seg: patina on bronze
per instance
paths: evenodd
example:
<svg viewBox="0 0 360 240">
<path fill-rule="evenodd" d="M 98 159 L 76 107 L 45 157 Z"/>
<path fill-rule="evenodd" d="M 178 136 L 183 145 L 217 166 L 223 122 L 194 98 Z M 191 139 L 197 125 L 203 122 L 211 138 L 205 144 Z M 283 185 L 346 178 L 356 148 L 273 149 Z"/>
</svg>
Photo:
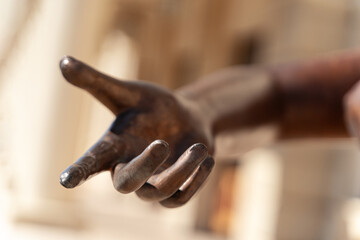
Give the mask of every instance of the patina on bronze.
<svg viewBox="0 0 360 240">
<path fill-rule="evenodd" d="M 139 81 L 122 81 L 114 79 L 99 72 L 85 64 L 71 57 L 64 57 L 59 64 L 64 77 L 70 83 L 87 91 L 100 101 L 116 115 L 116 119 L 102 138 L 79 159 L 62 173 L 60 177 L 60 183 L 67 188 L 75 187 L 96 173 L 107 170 L 111 171 L 114 188 L 122 193 L 136 192 L 139 197 L 145 200 L 158 201 L 166 207 L 177 207 L 187 202 L 205 180 L 211 171 L 215 161 L 209 154 L 206 146 L 210 146 L 210 153 L 212 153 L 212 142 L 197 122 L 196 114 L 190 113 L 192 107 L 187 107 L 187 102 L 179 96 L 174 95 L 167 90 L 155 85 Z"/>
<path fill-rule="evenodd" d="M 177 207 L 187 202 L 205 180 L 213 168 L 214 138 L 218 133 L 235 129 L 252 128 L 270 123 L 277 125 L 278 133 L 273 140 L 306 137 L 322 137 L 347 136 L 346 125 L 355 136 L 360 136 L 360 84 L 353 86 L 360 78 L 360 51 L 350 51 L 312 60 L 267 67 L 234 67 L 221 70 L 202 79 L 172 92 L 159 86 L 141 81 L 119 81 L 101 73 L 71 57 L 64 57 L 60 63 L 61 71 L 68 82 L 87 91 L 100 101 L 116 115 L 116 119 L 100 140 L 76 162 L 61 174 L 60 181 L 64 187 L 73 188 L 96 173 L 107 170 L 111 170 L 114 187 L 121 193 L 136 192 L 141 199 L 158 202 L 167 207 Z M 256 142 L 253 147 L 260 146 Z"/>
</svg>

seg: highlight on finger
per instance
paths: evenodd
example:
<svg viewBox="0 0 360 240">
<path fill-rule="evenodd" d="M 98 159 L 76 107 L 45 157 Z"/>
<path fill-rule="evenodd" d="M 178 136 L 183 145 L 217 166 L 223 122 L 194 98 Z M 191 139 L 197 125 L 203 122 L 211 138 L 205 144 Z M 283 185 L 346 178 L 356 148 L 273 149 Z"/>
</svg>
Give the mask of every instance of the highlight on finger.
<svg viewBox="0 0 360 240">
<path fill-rule="evenodd" d="M 215 163 L 213 158 L 210 155 L 207 159 L 202 162 L 198 170 L 195 174 L 195 175 L 191 177 L 188 182 L 186 182 L 185 186 L 180 189 L 169 198 L 164 200 L 160 202 L 161 205 L 168 208 L 174 208 L 182 206 L 190 200 L 203 184 L 206 180 L 211 172 L 213 168 Z"/>
<path fill-rule="evenodd" d="M 93 78 L 91 72 L 89 72 L 90 67 L 89 67 L 80 61 L 70 56 L 64 56 L 60 61 L 60 69 L 65 79 L 72 84 L 78 86 L 82 88 L 84 88 L 90 85 L 91 83 L 91 79 Z M 86 77 L 85 75 L 90 75 Z"/>
<path fill-rule="evenodd" d="M 138 190 L 155 172 L 161 165 L 163 163 L 166 161 L 170 154 L 170 150 L 169 146 L 165 141 L 161 140 L 157 140 L 152 143 L 138 156 L 125 165 L 123 164 L 115 166 L 113 173 L 113 184 L 116 190 L 122 193 L 129 193 Z"/>
</svg>

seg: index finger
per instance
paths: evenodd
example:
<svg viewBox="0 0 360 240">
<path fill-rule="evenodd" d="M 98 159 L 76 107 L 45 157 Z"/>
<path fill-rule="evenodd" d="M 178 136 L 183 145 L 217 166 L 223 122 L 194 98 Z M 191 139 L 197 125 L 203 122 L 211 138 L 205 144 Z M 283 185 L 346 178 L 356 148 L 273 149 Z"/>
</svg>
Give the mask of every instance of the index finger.
<svg viewBox="0 0 360 240">
<path fill-rule="evenodd" d="M 109 131 L 92 147 L 81 157 L 77 161 L 62 172 L 60 176 L 60 183 L 66 188 L 73 188 L 84 182 L 86 180 L 93 175 L 102 171 L 111 169 L 113 164 L 115 163 L 120 156 L 126 155 L 122 152 L 124 148 L 121 144 L 117 143 L 114 138 L 120 138 L 113 133 Z"/>
</svg>

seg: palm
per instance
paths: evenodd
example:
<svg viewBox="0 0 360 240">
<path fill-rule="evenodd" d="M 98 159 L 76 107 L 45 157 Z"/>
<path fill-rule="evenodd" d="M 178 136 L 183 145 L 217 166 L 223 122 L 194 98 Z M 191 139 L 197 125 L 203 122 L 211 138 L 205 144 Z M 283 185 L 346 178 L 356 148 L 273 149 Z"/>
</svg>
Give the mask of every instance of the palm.
<svg viewBox="0 0 360 240">
<path fill-rule="evenodd" d="M 116 119 L 101 139 L 81 158 L 63 172 L 60 178 L 61 184 L 68 188 L 74 187 L 92 175 L 105 170 L 110 170 L 112 173 L 114 186 L 119 191 L 125 193 L 135 191 L 141 199 L 159 201 L 166 207 L 176 207 L 188 201 L 211 171 L 213 164 L 213 160 L 208 154 L 205 145 L 209 146 L 212 153 L 212 140 L 197 116 L 195 111 L 191 110 L 191 105 L 187 104 L 185 100 L 160 87 L 140 81 L 132 82 L 119 81 L 109 77 L 70 57 L 64 57 L 60 64 L 64 77 L 71 83 L 86 90 L 99 100 L 116 115 Z"/>
</svg>

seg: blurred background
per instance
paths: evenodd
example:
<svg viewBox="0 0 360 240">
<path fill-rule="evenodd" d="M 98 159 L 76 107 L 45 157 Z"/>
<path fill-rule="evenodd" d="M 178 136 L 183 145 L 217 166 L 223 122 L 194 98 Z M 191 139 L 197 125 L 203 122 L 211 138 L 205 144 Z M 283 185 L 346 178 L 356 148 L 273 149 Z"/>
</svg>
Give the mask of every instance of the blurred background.
<svg viewBox="0 0 360 240">
<path fill-rule="evenodd" d="M 172 89 L 192 82 L 204 75 L 230 65 L 245 64 L 271 64 L 309 58 L 329 52 L 360 47 L 360 0 L 216 0 L 67 0 L 57 1 L 35 0 L 1 0 L 0 6 L 0 239 L 174 239 L 311 240 L 349 240 L 360 239 L 360 156 L 356 141 L 349 139 L 311 139 L 269 144 L 276 134 L 274 126 L 266 126 L 221 136 L 217 140 L 216 168 L 202 191 L 187 205 L 178 209 L 164 209 L 155 204 L 142 202 L 133 195 L 121 195 L 113 189 L 109 173 L 102 173 L 76 189 L 68 190 L 59 185 L 59 174 L 97 140 L 113 121 L 112 114 L 88 95 L 66 83 L 59 72 L 58 63 L 63 55 L 71 55 L 117 78 L 134 80 L 141 79 L 157 83 Z M 249 151 L 254 144 L 267 146 Z"/>
</svg>

